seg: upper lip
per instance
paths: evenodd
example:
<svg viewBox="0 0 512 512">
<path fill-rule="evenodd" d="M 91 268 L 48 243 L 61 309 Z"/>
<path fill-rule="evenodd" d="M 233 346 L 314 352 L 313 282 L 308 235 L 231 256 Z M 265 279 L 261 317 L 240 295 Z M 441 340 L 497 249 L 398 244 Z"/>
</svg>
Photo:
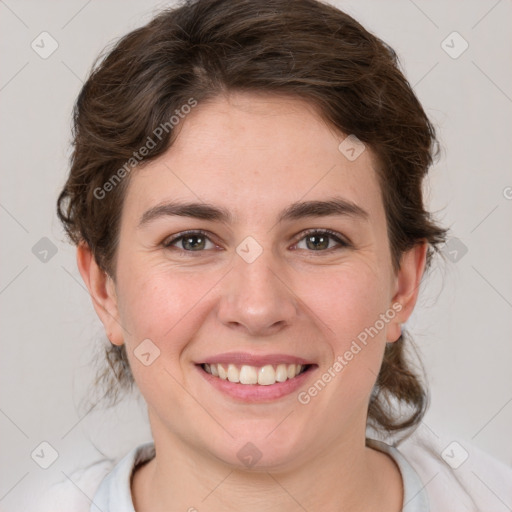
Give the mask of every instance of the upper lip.
<svg viewBox="0 0 512 512">
<path fill-rule="evenodd" d="M 285 354 L 278 354 L 256 355 L 240 352 L 228 353 L 218 354 L 207 358 L 199 364 L 227 364 L 246 365 L 258 367 L 267 365 L 290 364 L 296 364 L 307 365 L 314 364 L 310 361 L 293 355 Z"/>
</svg>

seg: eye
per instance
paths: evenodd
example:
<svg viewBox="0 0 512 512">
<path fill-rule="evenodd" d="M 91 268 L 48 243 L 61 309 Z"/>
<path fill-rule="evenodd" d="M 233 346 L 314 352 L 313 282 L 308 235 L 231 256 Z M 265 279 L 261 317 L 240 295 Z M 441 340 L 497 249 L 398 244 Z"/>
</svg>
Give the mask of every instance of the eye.
<svg viewBox="0 0 512 512">
<path fill-rule="evenodd" d="M 340 234 L 329 230 L 323 230 L 313 229 L 306 232 L 300 240 L 295 244 L 294 248 L 305 249 L 311 252 L 326 252 L 331 249 L 349 247 L 351 244 L 343 240 Z M 201 230 L 189 230 L 191 231 L 181 232 L 166 240 L 162 244 L 164 248 L 181 250 L 188 253 L 214 249 L 216 246 L 210 239 L 207 233 Z M 299 247 L 303 242 L 306 246 Z"/>
<path fill-rule="evenodd" d="M 311 230 L 305 233 L 307 234 L 296 244 L 296 248 L 309 250 L 315 252 L 325 252 L 330 249 L 343 247 L 349 247 L 350 245 L 348 242 L 344 241 L 338 233 L 328 230 Z M 304 246 L 300 248 L 300 244 L 304 242 Z M 334 244 L 330 243 L 334 241 Z"/>
<path fill-rule="evenodd" d="M 201 252 L 202 250 L 215 248 L 215 244 L 211 241 L 205 232 L 198 230 L 188 231 L 180 233 L 170 239 L 165 240 L 162 245 L 166 248 L 174 247 L 174 248 L 188 252 Z"/>
</svg>

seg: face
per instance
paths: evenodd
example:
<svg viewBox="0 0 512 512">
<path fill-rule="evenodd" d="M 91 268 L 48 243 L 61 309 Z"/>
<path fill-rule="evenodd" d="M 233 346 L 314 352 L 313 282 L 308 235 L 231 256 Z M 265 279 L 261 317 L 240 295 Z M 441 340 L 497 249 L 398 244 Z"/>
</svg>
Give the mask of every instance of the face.
<svg viewBox="0 0 512 512">
<path fill-rule="evenodd" d="M 162 157 L 133 172 L 123 206 L 115 282 L 106 285 L 102 311 L 98 310 L 113 343 L 125 343 L 135 380 L 148 405 L 153 434 L 156 439 L 175 439 L 199 455 L 242 466 L 246 454 L 260 457 L 259 467 L 292 467 L 336 446 L 364 438 L 368 400 L 378 374 L 386 343 L 398 339 L 400 322 L 405 321 L 413 306 L 424 253 L 416 252 L 406 259 L 397 275 L 392 270 L 385 215 L 372 153 L 367 147 L 354 161 L 337 148 L 346 136 L 331 129 L 308 104 L 298 99 L 235 93 L 198 106 L 181 122 L 178 139 Z"/>
</svg>

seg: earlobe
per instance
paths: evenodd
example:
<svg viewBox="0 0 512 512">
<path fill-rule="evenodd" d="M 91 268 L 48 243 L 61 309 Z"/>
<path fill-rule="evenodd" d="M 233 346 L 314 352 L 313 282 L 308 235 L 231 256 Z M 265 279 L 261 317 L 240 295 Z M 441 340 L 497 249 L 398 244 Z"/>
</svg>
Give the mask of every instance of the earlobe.
<svg viewBox="0 0 512 512">
<path fill-rule="evenodd" d="M 386 340 L 388 343 L 392 343 L 398 340 L 400 337 L 402 333 L 402 324 L 401 322 L 396 320 L 392 320 L 389 324 L 387 328 L 386 335 Z"/>
<path fill-rule="evenodd" d="M 89 247 L 85 242 L 81 242 L 77 248 L 77 265 L 83 280 L 88 289 L 92 300 L 93 306 L 106 331 L 108 337 L 111 342 L 116 345 L 122 345 L 124 341 L 123 330 L 120 323 L 118 306 L 115 285 L 111 277 L 99 267 Z"/>
<path fill-rule="evenodd" d="M 417 244 L 402 255 L 400 264 L 400 268 L 395 279 L 395 294 L 392 299 L 392 303 L 397 303 L 402 306 L 388 327 L 387 334 L 388 342 L 393 342 L 398 340 L 401 334 L 401 324 L 406 322 L 412 313 L 414 309 L 418 296 L 422 277 L 425 269 L 428 243 L 425 241 Z"/>
</svg>

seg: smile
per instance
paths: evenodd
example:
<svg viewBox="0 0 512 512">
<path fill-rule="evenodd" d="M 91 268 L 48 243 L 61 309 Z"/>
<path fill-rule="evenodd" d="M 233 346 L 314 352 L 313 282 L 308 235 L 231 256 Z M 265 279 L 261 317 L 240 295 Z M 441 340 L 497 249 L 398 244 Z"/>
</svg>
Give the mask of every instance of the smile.
<svg viewBox="0 0 512 512">
<path fill-rule="evenodd" d="M 293 379 L 306 371 L 310 365 L 292 364 L 281 363 L 276 365 L 272 365 L 268 364 L 260 367 L 247 365 L 227 364 L 222 364 L 204 363 L 201 366 L 206 373 L 223 380 L 244 385 L 256 385 L 267 386 Z"/>
<path fill-rule="evenodd" d="M 225 397 L 237 402 L 250 403 L 268 403 L 293 395 L 313 377 L 319 366 L 313 360 L 300 357 L 290 354 L 259 354 L 243 352 L 225 352 L 227 353 L 205 356 L 204 360 L 195 362 L 195 367 L 201 380 Z"/>
</svg>

